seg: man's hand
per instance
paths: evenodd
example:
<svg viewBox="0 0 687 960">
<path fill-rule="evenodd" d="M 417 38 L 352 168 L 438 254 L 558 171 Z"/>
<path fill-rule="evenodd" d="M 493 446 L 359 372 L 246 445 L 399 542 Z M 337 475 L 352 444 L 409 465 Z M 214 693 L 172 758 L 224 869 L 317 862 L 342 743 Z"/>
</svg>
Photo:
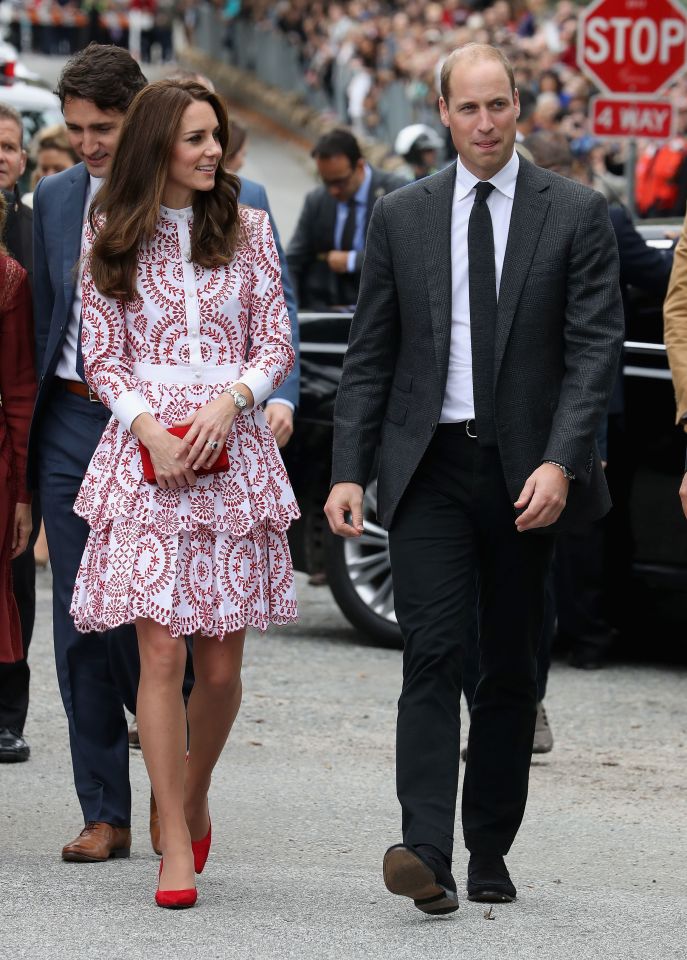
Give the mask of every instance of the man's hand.
<svg viewBox="0 0 687 960">
<path fill-rule="evenodd" d="M 275 400 L 268 403 L 265 408 L 265 413 L 267 421 L 274 435 L 279 448 L 285 447 L 293 433 L 293 411 L 289 405 Z"/>
<path fill-rule="evenodd" d="M 552 464 L 544 463 L 533 472 L 527 480 L 519 497 L 514 505 L 516 509 L 523 509 L 524 512 L 517 517 L 515 523 L 519 532 L 549 526 L 557 521 L 565 506 L 570 482 L 558 467 Z"/>
<path fill-rule="evenodd" d="M 357 484 L 348 482 L 334 484 L 331 490 L 324 511 L 327 517 L 331 531 L 335 534 L 346 537 L 359 537 L 363 532 L 363 487 Z M 351 523 L 346 522 L 346 516 L 349 512 L 351 516 Z"/>
<path fill-rule="evenodd" d="M 685 473 L 679 490 L 679 494 L 682 505 L 683 511 L 687 518 L 687 473 Z"/>
<path fill-rule="evenodd" d="M 348 273 L 348 251 L 332 250 L 326 254 L 326 261 L 330 269 L 334 272 L 341 274 Z"/>
<path fill-rule="evenodd" d="M 15 510 L 11 551 L 11 559 L 14 559 L 25 551 L 27 547 L 29 538 L 32 528 L 32 520 L 31 505 L 26 503 L 16 503 Z"/>
</svg>

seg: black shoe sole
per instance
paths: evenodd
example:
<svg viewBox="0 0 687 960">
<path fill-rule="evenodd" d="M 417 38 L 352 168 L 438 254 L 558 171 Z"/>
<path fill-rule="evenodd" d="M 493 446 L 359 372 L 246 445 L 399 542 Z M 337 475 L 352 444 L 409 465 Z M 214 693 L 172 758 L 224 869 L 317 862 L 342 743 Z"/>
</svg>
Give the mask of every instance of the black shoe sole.
<svg viewBox="0 0 687 960">
<path fill-rule="evenodd" d="M 396 895 L 409 897 L 420 911 L 432 915 L 441 915 L 453 912 L 459 909 L 457 893 L 439 884 L 432 869 L 421 860 L 419 856 L 409 849 L 399 846 L 386 852 L 383 864 L 384 883 L 390 892 Z"/>
<path fill-rule="evenodd" d="M 0 754 L 0 763 L 16 763 L 28 761 L 30 757 L 30 751 L 25 753 L 6 754 Z"/>
<path fill-rule="evenodd" d="M 508 903 L 516 901 L 516 896 L 497 890 L 485 888 L 468 894 L 468 900 L 472 902 L 491 903 Z"/>
</svg>

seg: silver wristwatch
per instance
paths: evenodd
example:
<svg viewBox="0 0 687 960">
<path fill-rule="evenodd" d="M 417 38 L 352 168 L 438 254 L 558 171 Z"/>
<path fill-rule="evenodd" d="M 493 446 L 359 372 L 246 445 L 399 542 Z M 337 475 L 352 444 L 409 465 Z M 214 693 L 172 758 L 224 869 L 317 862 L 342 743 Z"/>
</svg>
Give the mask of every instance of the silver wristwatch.
<svg viewBox="0 0 687 960">
<path fill-rule="evenodd" d="M 571 481 L 576 479 L 575 474 L 571 471 L 564 465 L 558 461 L 550 460 L 545 460 L 542 462 L 546 463 L 551 464 L 559 468 L 567 480 Z"/>
<path fill-rule="evenodd" d="M 248 399 L 240 392 L 234 388 L 227 388 L 225 392 L 231 396 L 240 414 L 248 405 Z"/>
</svg>

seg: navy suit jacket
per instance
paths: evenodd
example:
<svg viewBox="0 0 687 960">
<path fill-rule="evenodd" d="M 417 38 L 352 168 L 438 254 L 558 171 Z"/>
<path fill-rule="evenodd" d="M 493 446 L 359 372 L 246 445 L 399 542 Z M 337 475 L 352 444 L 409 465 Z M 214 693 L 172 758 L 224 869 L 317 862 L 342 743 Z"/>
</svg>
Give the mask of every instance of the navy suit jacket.
<svg viewBox="0 0 687 960">
<path fill-rule="evenodd" d="M 288 399 L 297 408 L 299 395 L 300 364 L 299 357 L 299 333 L 297 307 L 294 290 L 290 280 L 286 257 L 280 241 L 279 233 L 273 218 L 265 189 L 262 185 L 250 180 L 241 178 L 240 202 L 248 206 L 263 210 L 268 214 L 278 253 L 281 269 L 281 277 L 291 328 L 292 344 L 295 354 L 294 365 L 289 375 L 275 392 L 271 395 L 270 400 Z"/>
<path fill-rule="evenodd" d="M 62 351 L 74 297 L 83 221 L 83 208 L 90 177 L 83 163 L 40 181 L 34 193 L 33 224 L 34 284 L 34 317 L 36 337 L 36 355 L 39 383 L 29 439 L 28 462 L 28 480 L 30 488 L 37 488 L 36 454 L 38 433 L 46 401 L 49 396 L 56 367 Z"/>
<path fill-rule="evenodd" d="M 46 400 L 49 396 L 56 367 L 62 351 L 74 298 L 81 239 L 84 205 L 89 178 L 85 165 L 81 163 L 69 169 L 40 181 L 34 193 L 33 220 L 34 290 L 34 310 L 36 341 L 36 355 L 39 383 L 29 439 L 28 462 L 28 482 L 31 489 L 37 489 L 36 453 L 38 433 Z M 273 396 L 290 400 L 297 406 L 299 382 L 298 351 L 298 327 L 295 300 L 286 269 L 286 262 L 277 231 L 272 219 L 264 187 L 244 180 L 240 198 L 242 202 L 265 210 L 270 217 L 282 268 L 282 279 L 291 325 L 296 362 L 290 375 Z"/>
</svg>

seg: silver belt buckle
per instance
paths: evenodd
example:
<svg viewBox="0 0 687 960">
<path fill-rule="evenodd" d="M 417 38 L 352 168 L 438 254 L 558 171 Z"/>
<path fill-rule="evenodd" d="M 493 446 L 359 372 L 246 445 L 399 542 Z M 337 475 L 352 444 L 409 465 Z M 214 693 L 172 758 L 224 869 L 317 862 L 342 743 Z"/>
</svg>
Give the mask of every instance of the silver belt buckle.
<svg viewBox="0 0 687 960">
<path fill-rule="evenodd" d="M 94 403 L 100 403 L 99 398 L 89 385 L 88 390 L 88 396 L 89 402 Z"/>
<path fill-rule="evenodd" d="M 465 431 L 467 436 L 472 439 L 477 439 L 476 426 L 476 422 L 474 418 L 470 418 L 465 423 Z M 471 432 L 472 428 L 475 432 Z"/>
</svg>

